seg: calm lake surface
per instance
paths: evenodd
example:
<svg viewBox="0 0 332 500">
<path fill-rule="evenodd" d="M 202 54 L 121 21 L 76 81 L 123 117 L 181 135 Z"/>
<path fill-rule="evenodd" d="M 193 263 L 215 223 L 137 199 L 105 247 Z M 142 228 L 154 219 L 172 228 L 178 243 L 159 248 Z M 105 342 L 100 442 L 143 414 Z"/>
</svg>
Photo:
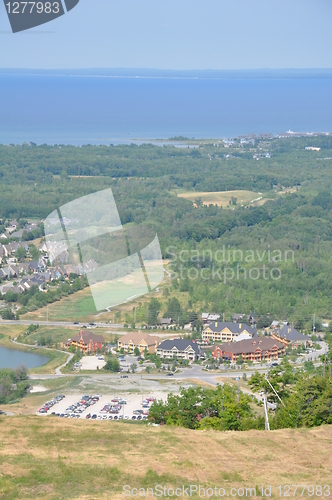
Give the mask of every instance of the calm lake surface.
<svg viewBox="0 0 332 500">
<path fill-rule="evenodd" d="M 0 347 L 0 368 L 15 368 L 20 365 L 23 365 L 27 368 L 32 368 L 40 366 L 48 362 L 49 358 L 41 355 L 20 351 Z"/>
<path fill-rule="evenodd" d="M 332 73 L 294 75 L 273 73 L 263 78 L 257 73 L 245 73 L 237 77 L 213 78 L 161 78 L 110 77 L 99 75 L 11 74 L 0 71 L 0 142 L 4 144 L 30 142 L 56 144 L 111 144 L 128 143 L 141 138 L 169 138 L 180 135 L 199 138 L 214 137 L 233 137 L 250 133 L 281 133 L 290 129 L 297 132 L 332 132 Z"/>
</svg>

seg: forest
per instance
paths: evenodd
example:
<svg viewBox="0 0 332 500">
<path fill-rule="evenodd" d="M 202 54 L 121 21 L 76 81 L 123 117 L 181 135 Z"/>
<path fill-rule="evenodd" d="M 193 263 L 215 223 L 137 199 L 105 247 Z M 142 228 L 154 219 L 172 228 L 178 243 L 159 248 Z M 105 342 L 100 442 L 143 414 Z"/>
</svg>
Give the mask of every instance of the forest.
<svg viewBox="0 0 332 500">
<path fill-rule="evenodd" d="M 142 145 L 96 146 L 40 145 L 31 144 L 0 146 L 0 202 L 1 232 L 5 231 L 5 224 L 12 218 L 44 218 L 61 205 L 86 194 L 111 187 L 124 227 L 143 224 L 158 234 L 164 259 L 173 277 L 170 292 L 183 293 L 182 309 L 197 312 L 203 309 L 226 314 L 242 313 L 283 317 L 309 328 L 314 314 L 318 320 L 331 319 L 332 293 L 331 275 L 332 269 L 332 175 L 331 171 L 332 151 L 332 138 L 328 136 L 256 140 L 253 144 L 243 144 L 237 139 L 227 148 L 221 141 L 200 141 L 187 147 Z M 245 190 L 256 193 L 261 202 L 241 204 L 240 193 L 233 196 L 229 207 L 222 207 L 215 204 L 204 205 L 199 198 L 193 202 L 178 196 L 182 192 L 223 192 Z M 220 261 L 217 257 L 224 248 L 231 251 L 232 258 Z M 191 258 L 185 260 L 180 258 L 185 250 Z M 307 146 L 321 148 L 320 151 L 307 151 Z M 243 257 L 249 253 L 256 256 L 250 260 Z M 271 255 L 280 257 L 271 260 Z"/>
</svg>

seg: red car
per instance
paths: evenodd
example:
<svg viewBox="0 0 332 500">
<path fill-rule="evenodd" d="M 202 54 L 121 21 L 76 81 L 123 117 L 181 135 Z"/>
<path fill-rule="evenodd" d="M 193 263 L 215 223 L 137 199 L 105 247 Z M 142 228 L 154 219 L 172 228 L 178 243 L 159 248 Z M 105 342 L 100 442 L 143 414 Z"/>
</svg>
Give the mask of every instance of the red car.
<svg viewBox="0 0 332 500">
<path fill-rule="evenodd" d="M 91 418 L 91 414 L 89 412 L 86 416 L 86 419 L 90 419 Z"/>
</svg>

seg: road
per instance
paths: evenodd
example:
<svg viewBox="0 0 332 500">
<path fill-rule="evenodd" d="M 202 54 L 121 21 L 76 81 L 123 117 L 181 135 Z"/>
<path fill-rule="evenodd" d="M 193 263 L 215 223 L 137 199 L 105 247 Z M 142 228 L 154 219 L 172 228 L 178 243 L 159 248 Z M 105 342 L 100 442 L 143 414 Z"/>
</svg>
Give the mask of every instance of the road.
<svg viewBox="0 0 332 500">
<path fill-rule="evenodd" d="M 86 322 L 77 322 L 55 321 L 41 321 L 33 320 L 35 321 L 29 320 L 0 320 L 0 324 L 16 325 L 14 324 L 22 325 L 26 325 L 37 324 L 45 326 L 66 326 L 80 328 L 84 326 L 88 327 L 93 326 L 100 328 L 124 328 L 124 324 L 101 323 L 97 322 L 92 325 Z"/>
</svg>

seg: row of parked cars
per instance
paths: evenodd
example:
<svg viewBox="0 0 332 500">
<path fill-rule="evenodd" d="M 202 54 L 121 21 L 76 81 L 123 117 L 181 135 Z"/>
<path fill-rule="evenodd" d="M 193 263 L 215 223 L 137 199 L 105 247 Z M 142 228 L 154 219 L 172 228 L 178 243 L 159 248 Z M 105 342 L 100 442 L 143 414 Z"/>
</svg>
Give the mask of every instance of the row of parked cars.
<svg viewBox="0 0 332 500">
<path fill-rule="evenodd" d="M 66 407 L 66 412 L 71 412 L 74 414 L 79 415 L 85 411 L 86 409 L 95 404 L 98 402 L 101 395 L 97 394 L 93 396 L 87 395 L 82 396 L 81 400 L 71 405 L 67 408 Z"/>
<path fill-rule="evenodd" d="M 108 416 L 104 414 L 105 415 L 90 414 L 90 413 L 86 415 L 86 419 L 90 419 L 95 420 L 95 419 L 102 420 L 112 420 L 117 421 L 124 420 L 128 420 L 131 418 L 127 415 L 110 415 Z M 130 420 L 145 420 L 147 419 L 147 415 L 142 415 L 138 414 L 140 415 L 133 415 Z"/>
<path fill-rule="evenodd" d="M 84 415 L 86 419 L 111 420 L 146 420 L 149 414 L 150 405 L 155 401 L 155 397 L 148 397 L 141 402 L 142 408 L 134 410 L 131 417 L 125 414 L 125 405 L 130 402 L 130 400 L 119 396 L 115 396 L 110 402 L 105 404 L 98 414 L 90 412 Z M 62 418 L 80 418 L 82 413 L 99 401 L 102 396 L 100 393 L 93 396 L 89 395 L 85 395 L 77 402 L 69 406 L 61 412 L 52 411 L 52 415 L 61 417 Z M 61 401 L 65 396 L 61 395 L 56 397 L 51 401 L 46 403 L 39 411 L 41 413 L 48 413 L 51 408 L 57 403 Z"/>
<path fill-rule="evenodd" d="M 57 403 L 63 400 L 65 397 L 64 395 L 60 395 L 58 396 L 57 396 L 50 401 L 45 403 L 39 410 L 39 413 L 43 414 L 48 413 L 49 410 Z"/>
</svg>

